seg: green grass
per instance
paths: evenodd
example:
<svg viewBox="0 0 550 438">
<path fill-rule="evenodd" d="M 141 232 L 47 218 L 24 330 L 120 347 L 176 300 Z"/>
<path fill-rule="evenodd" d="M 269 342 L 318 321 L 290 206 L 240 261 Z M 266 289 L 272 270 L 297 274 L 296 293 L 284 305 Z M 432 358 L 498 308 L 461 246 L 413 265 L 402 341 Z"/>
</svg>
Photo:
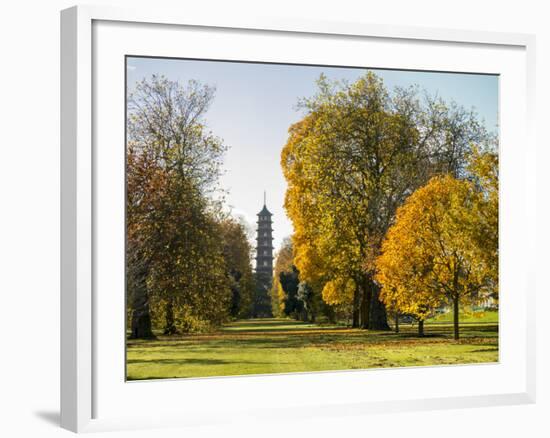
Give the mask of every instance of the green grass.
<svg viewBox="0 0 550 438">
<path fill-rule="evenodd" d="M 258 319 L 238 321 L 227 325 L 216 333 L 178 336 L 160 336 L 155 340 L 129 340 L 127 346 L 127 376 L 129 380 L 186 377 L 201 377 L 351 369 L 497 362 L 498 358 L 498 323 L 468 324 L 461 328 L 461 339 L 457 341 L 452 340 L 452 325 L 443 323 L 425 324 L 425 338 L 416 337 L 416 326 L 401 323 L 400 334 L 303 323 L 284 319 Z"/>
<path fill-rule="evenodd" d="M 460 323 L 471 324 L 469 323 L 480 324 L 488 323 L 491 324 L 498 324 L 498 311 L 491 310 L 487 311 L 471 311 L 467 309 L 460 311 L 459 315 L 459 319 Z M 453 315 L 452 310 L 427 320 L 427 322 L 432 323 L 453 323 Z"/>
</svg>

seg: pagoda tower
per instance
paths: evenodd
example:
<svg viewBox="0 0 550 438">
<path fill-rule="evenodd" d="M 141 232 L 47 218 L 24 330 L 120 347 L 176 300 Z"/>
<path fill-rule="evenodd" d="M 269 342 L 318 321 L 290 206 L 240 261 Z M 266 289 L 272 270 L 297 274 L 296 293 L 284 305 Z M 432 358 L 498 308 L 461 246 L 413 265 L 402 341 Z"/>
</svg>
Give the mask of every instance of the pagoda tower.
<svg viewBox="0 0 550 438">
<path fill-rule="evenodd" d="M 264 204 L 262 210 L 258 213 L 256 247 L 256 272 L 257 288 L 253 314 L 256 317 L 264 317 L 271 316 L 270 290 L 272 285 L 273 267 L 273 239 L 272 235 L 273 231 L 272 227 L 273 223 L 272 218 L 272 213 L 266 208 L 266 198 L 264 193 Z"/>
</svg>

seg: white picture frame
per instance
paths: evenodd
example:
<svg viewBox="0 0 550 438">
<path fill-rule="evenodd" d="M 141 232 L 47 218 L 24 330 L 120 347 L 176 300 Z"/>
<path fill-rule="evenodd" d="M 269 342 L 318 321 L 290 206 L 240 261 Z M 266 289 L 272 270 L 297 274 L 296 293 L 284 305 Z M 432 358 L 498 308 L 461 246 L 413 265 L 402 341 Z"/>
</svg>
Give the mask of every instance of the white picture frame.
<svg viewBox="0 0 550 438">
<path fill-rule="evenodd" d="M 520 292 L 512 314 L 504 313 L 501 322 L 504 329 L 512 317 L 520 320 L 516 343 L 515 371 L 504 372 L 477 392 L 438 390 L 422 396 L 412 387 L 401 393 L 397 389 L 387 397 L 349 398 L 335 393 L 332 401 L 315 396 L 291 407 L 282 405 L 276 394 L 276 388 L 286 381 L 309 388 L 324 382 L 343 388 L 372 383 L 372 378 L 388 379 L 389 373 L 401 374 L 404 379 L 411 374 L 406 370 L 386 370 L 340 373 L 310 373 L 283 377 L 263 376 L 160 382 L 155 390 L 150 382 L 124 384 L 119 370 L 106 377 L 106 362 L 111 351 L 115 356 L 120 349 L 109 349 L 103 341 L 106 328 L 98 328 L 98 316 L 105 301 L 96 298 L 105 276 L 102 270 L 104 244 L 98 243 L 98 228 L 103 220 L 97 208 L 105 193 L 101 186 L 116 178 L 104 164 L 105 154 L 97 154 L 95 149 L 106 128 L 96 129 L 102 122 L 103 99 L 97 83 L 109 70 L 94 64 L 104 54 L 119 59 L 121 53 L 134 54 L 125 51 L 123 38 L 113 26 L 130 27 L 137 45 L 140 26 L 152 33 L 175 32 L 179 29 L 216 34 L 233 31 L 239 38 L 254 39 L 268 33 L 270 38 L 308 38 L 313 41 L 317 38 L 347 39 L 361 45 L 362 41 L 392 45 L 422 46 L 427 55 L 436 46 L 445 51 L 450 44 L 463 52 L 480 49 L 501 53 L 515 72 L 508 77 L 521 78 L 505 87 L 516 88 L 514 102 L 518 103 L 517 132 L 506 132 L 505 137 L 521 141 L 521 148 L 504 150 L 502 166 L 510 166 L 510 179 L 519 182 L 517 191 L 504 182 L 500 191 L 511 200 L 524 200 L 521 208 L 511 202 L 502 208 L 512 224 L 504 248 L 511 252 L 533 247 L 535 238 L 535 143 L 533 130 L 535 40 L 533 35 L 482 32 L 364 24 L 244 17 L 237 21 L 226 22 L 223 18 L 190 16 L 177 11 L 165 11 L 154 8 L 139 11 L 107 7 L 77 6 L 61 12 L 61 427 L 77 432 L 213 423 L 255 416 L 275 417 L 286 410 L 296 417 L 302 417 L 366 413 L 530 403 L 535 401 L 535 340 L 534 277 L 528 256 L 536 251 L 524 251 L 520 268 L 502 280 L 515 285 Z M 244 394 L 257 388 L 274 391 L 272 405 L 247 406 L 243 396 L 242 407 L 225 412 L 220 405 L 210 405 L 198 397 L 193 411 L 178 405 L 169 412 L 162 406 L 148 408 L 148 416 L 110 409 L 106 400 L 106 393 L 111 404 L 124 404 L 118 389 L 108 389 L 119 384 L 132 387 L 128 400 L 140 393 L 151 395 L 170 391 L 170 387 L 185 385 L 187 391 L 238 391 Z M 413 371 L 416 379 L 428 375 L 447 380 L 450 374 L 459 382 L 467 376 L 471 366 L 441 369 L 424 368 Z M 507 357 L 505 353 L 498 368 L 474 368 L 479 375 L 497 374 L 506 367 Z M 521 238 L 514 238 L 514 228 L 522 225 L 529 231 Z M 501 379 L 509 379 L 510 385 L 501 391 L 493 389 Z M 491 69 L 489 56 L 481 71 L 501 74 L 498 68 Z M 513 114 L 506 110 L 501 122 L 506 130 Z M 423 68 L 436 70 L 442 59 L 435 59 Z M 106 38 L 113 44 L 109 55 L 104 42 Z M 105 22 L 105 31 L 93 27 Z M 502 105 L 511 105 L 511 100 L 503 99 Z M 120 90 L 115 110 L 124 91 Z M 502 334 L 500 342 L 508 342 Z M 410 64 L 411 70 L 419 66 Z"/>
</svg>

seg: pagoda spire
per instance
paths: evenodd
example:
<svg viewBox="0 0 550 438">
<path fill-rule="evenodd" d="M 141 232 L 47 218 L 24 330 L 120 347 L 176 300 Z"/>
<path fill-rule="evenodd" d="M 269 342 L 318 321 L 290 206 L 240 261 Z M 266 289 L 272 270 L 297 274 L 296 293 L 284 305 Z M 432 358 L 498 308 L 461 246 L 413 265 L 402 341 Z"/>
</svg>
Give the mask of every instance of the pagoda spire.
<svg viewBox="0 0 550 438">
<path fill-rule="evenodd" d="M 258 214 L 256 242 L 256 267 L 255 271 L 257 288 L 254 300 L 252 315 L 255 317 L 264 317 L 271 316 L 271 308 L 269 291 L 271 291 L 273 274 L 273 244 L 272 213 L 267 209 L 266 202 L 266 192 L 264 189 L 264 206 Z"/>
</svg>

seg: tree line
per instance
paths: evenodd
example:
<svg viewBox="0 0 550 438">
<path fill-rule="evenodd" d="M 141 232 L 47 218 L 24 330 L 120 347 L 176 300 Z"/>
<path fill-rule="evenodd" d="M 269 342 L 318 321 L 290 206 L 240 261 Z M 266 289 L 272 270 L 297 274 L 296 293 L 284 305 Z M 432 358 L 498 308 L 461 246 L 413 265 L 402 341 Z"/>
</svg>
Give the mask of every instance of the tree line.
<svg viewBox="0 0 550 438">
<path fill-rule="evenodd" d="M 252 310 L 255 282 L 251 266 L 252 250 L 245 225 L 224 212 L 219 180 L 225 145 L 207 129 L 203 119 L 214 97 L 214 88 L 192 81 L 184 85 L 154 75 L 149 79 L 142 80 L 128 97 L 126 163 L 126 223 L 127 231 L 126 254 L 126 275 L 128 323 L 131 338 L 153 337 L 153 328 L 167 334 L 207 329 L 222 323 L 231 317 L 247 317 Z"/>
<path fill-rule="evenodd" d="M 454 336 L 458 338 L 459 306 L 491 297 L 498 298 L 498 160 L 495 137 L 486 131 L 474 112 L 413 87 L 397 87 L 390 92 L 376 74 L 370 72 L 354 82 L 332 81 L 320 76 L 317 95 L 299 102 L 305 116 L 290 128 L 288 140 L 282 151 L 281 164 L 287 184 L 285 207 L 294 227 L 293 239 L 284 243 L 276 263 L 272 295 L 276 313 L 312 319 L 321 312 L 331 320 L 349 318 L 352 327 L 388 330 L 388 314 L 413 316 L 418 319 L 420 331 L 426 318 L 439 306 L 450 305 L 454 310 Z"/>
</svg>

